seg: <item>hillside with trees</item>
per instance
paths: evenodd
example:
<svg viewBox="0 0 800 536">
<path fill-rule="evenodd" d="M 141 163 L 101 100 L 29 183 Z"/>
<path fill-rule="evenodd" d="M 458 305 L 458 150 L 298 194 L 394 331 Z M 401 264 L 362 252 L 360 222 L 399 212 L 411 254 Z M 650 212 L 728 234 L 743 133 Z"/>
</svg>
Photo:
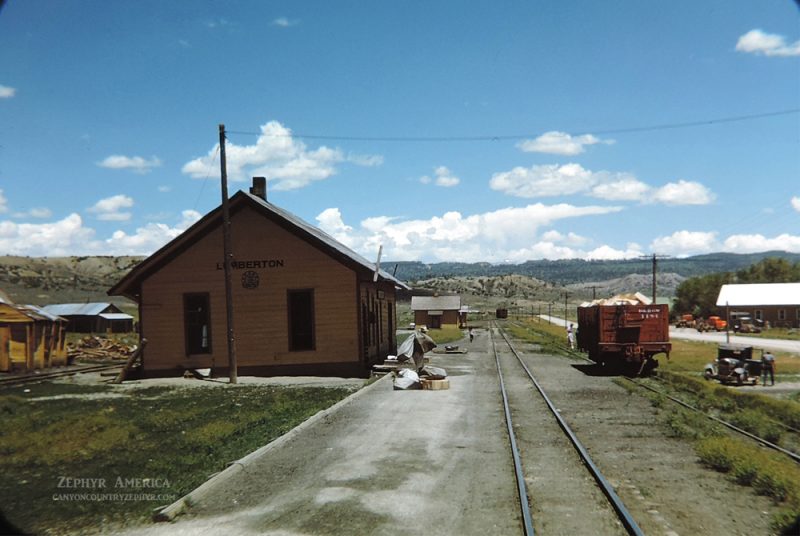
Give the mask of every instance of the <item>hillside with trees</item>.
<svg viewBox="0 0 800 536">
<path fill-rule="evenodd" d="M 430 264 L 419 262 L 396 262 L 389 261 L 382 263 L 382 267 L 391 272 L 396 269 L 396 276 L 404 281 L 413 282 L 439 277 L 486 277 L 516 274 L 561 285 L 581 284 L 622 278 L 631 274 L 652 275 L 652 257 L 643 256 L 642 258 L 629 260 L 590 260 L 574 259 L 529 261 L 519 264 L 507 264 L 443 262 Z M 676 274 L 685 278 L 716 273 L 736 271 L 746 268 L 767 258 L 779 258 L 791 263 L 800 262 L 800 254 L 774 251 L 754 254 L 719 253 L 680 258 L 658 258 L 658 272 Z"/>
<path fill-rule="evenodd" d="M 754 283 L 775 283 L 796 282 L 800 281 L 800 261 L 792 262 L 786 258 L 776 257 L 770 257 L 738 270 L 714 273 L 689 278 L 679 284 L 676 290 L 673 311 L 678 314 L 691 313 L 697 316 L 706 317 L 719 312 L 716 303 L 722 285 L 737 283 L 741 284 Z"/>
</svg>

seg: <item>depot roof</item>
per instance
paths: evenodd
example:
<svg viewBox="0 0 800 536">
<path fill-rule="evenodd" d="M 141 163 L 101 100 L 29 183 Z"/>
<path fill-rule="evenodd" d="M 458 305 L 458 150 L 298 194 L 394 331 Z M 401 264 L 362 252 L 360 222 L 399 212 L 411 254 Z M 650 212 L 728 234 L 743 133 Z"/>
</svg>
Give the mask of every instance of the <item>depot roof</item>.
<svg viewBox="0 0 800 536">
<path fill-rule="evenodd" d="M 800 305 L 800 283 L 765 283 L 761 284 L 728 284 L 721 287 L 716 304 L 718 306 L 741 306 Z"/>
</svg>

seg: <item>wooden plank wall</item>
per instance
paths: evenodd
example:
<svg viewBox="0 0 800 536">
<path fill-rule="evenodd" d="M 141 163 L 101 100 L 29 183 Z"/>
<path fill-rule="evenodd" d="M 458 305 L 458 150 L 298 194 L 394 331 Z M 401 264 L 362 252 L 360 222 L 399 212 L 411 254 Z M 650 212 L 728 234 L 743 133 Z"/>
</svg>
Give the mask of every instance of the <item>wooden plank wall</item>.
<svg viewBox="0 0 800 536">
<path fill-rule="evenodd" d="M 325 363 L 359 362 L 357 278 L 353 271 L 250 208 L 246 207 L 232 216 L 233 255 L 236 262 L 251 262 L 250 268 L 232 270 L 235 313 L 234 324 L 239 366 L 306 365 Z M 143 357 L 144 371 L 179 369 L 227 365 L 226 319 L 222 259 L 222 231 L 217 229 L 199 240 L 142 283 L 140 334 L 149 340 Z M 287 302 L 287 289 L 307 289 L 314 289 L 315 309 L 315 351 L 289 352 Z M 212 354 L 186 357 L 183 312 L 183 293 L 206 293 L 210 294 Z M 244 272 L 254 272 L 260 281 L 256 288 L 243 288 Z"/>
</svg>

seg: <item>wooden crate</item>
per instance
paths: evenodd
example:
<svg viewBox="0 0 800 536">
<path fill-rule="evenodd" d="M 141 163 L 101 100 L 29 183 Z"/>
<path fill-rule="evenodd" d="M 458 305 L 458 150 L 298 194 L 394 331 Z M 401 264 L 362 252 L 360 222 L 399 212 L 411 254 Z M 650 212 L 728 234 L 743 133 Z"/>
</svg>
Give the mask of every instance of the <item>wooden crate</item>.
<svg viewBox="0 0 800 536">
<path fill-rule="evenodd" d="M 446 390 L 450 388 L 449 379 L 434 380 L 426 379 L 422 379 L 421 382 L 423 390 Z"/>
</svg>

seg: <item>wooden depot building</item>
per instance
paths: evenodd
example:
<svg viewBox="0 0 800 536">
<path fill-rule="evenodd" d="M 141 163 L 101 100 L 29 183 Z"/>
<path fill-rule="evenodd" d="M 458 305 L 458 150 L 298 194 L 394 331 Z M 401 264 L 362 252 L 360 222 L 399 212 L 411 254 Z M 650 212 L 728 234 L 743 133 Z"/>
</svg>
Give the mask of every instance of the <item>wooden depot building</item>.
<svg viewBox="0 0 800 536">
<path fill-rule="evenodd" d="M 320 230 L 288 212 L 266 201 L 265 179 L 256 177 L 250 193 L 239 191 L 229 199 L 233 258 L 229 261 L 233 280 L 234 334 L 239 375 L 316 375 L 367 376 L 373 364 L 382 362 L 387 355 L 396 353 L 396 288 L 409 288 L 384 270 L 375 274 L 375 265 Z M 142 376 L 180 375 L 187 369 L 212 368 L 215 374 L 228 374 L 227 330 L 223 256 L 222 208 L 218 207 L 130 271 L 108 294 L 126 296 L 138 303 L 140 335 L 148 340 L 142 354 Z"/>
<path fill-rule="evenodd" d="M 416 327 L 425 326 L 432 329 L 438 329 L 444 326 L 464 327 L 466 324 L 466 310 L 462 308 L 461 297 L 457 295 L 452 296 L 412 296 L 411 307 L 414 314 L 414 319 Z"/>
</svg>

